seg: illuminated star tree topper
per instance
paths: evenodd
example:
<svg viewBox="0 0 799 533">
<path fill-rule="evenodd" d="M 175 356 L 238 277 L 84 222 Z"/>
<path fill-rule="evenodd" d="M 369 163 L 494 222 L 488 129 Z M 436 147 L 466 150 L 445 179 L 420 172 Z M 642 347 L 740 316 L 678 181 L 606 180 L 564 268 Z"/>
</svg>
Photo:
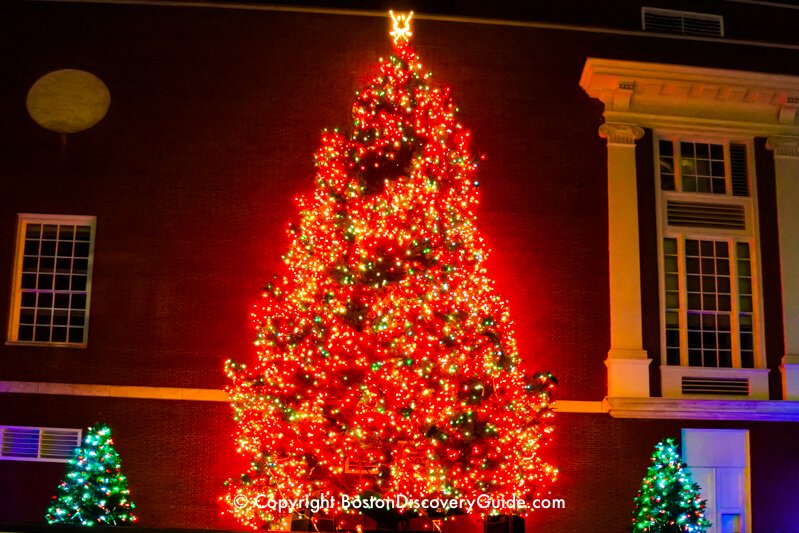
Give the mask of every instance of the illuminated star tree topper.
<svg viewBox="0 0 799 533">
<path fill-rule="evenodd" d="M 291 245 L 284 257 L 288 274 L 268 284 L 253 312 L 256 337 L 253 363 L 228 362 L 226 367 L 236 426 L 234 438 L 250 468 L 227 483 L 226 508 L 242 523 L 255 529 L 282 518 L 274 509 L 245 503 L 320 494 L 340 502 L 341 493 L 354 497 L 367 491 L 412 498 L 475 498 L 484 494 L 507 503 L 491 512 L 519 512 L 506 504 L 515 498 L 529 502 L 544 495 L 558 471 L 544 459 L 551 430 L 550 394 L 555 382 L 550 374 L 531 372 L 518 351 L 507 302 L 498 295 L 484 265 L 489 251 L 476 225 L 478 200 L 477 159 L 470 151 L 471 134 L 458 120 L 449 89 L 434 85 L 408 41 L 410 16 L 393 16 L 393 54 L 380 62 L 378 73 L 355 95 L 350 132 L 326 131 L 315 157 L 315 189 L 298 199 L 299 217 L 290 227 Z"/>
</svg>

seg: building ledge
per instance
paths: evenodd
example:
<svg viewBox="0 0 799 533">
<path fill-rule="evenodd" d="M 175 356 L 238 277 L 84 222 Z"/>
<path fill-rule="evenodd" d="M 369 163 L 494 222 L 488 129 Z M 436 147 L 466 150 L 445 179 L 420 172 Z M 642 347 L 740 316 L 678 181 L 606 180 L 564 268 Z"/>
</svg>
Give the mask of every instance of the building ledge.
<svg viewBox="0 0 799 533">
<path fill-rule="evenodd" d="M 765 400 L 678 399 L 674 398 L 609 398 L 603 399 L 603 404 L 611 416 L 617 418 L 720 420 L 787 422 L 799 422 L 799 401 Z"/>
<path fill-rule="evenodd" d="M 147 399 L 223 402 L 229 402 L 229 396 L 224 390 L 195 388 L 108 385 L 98 384 L 84 384 L 14 381 L 0 381 L 0 393 L 38 394 L 55 395 L 107 397 Z"/>
</svg>

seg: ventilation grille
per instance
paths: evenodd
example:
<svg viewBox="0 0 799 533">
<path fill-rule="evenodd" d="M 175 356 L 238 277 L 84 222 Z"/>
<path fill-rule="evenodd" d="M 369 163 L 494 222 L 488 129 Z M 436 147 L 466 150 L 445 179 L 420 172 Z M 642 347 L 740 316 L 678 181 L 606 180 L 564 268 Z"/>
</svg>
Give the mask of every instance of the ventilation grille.
<svg viewBox="0 0 799 533">
<path fill-rule="evenodd" d="M 648 31 L 688 35 L 720 37 L 724 37 L 723 17 L 718 15 L 695 13 L 642 7 L 643 30 Z"/>
<path fill-rule="evenodd" d="M 750 395 L 749 382 L 748 378 L 716 378 L 682 377 L 682 394 L 687 395 L 748 396 Z"/>
<path fill-rule="evenodd" d="M 0 426 L 0 459 L 30 461 L 67 462 L 72 456 L 75 449 L 80 445 L 81 435 L 81 430 L 77 429 L 47 428 L 8 426 Z"/>
<path fill-rule="evenodd" d="M 744 144 L 730 143 L 730 162 L 731 170 L 732 192 L 734 196 L 749 196 L 749 188 L 747 166 L 746 146 Z"/>
<path fill-rule="evenodd" d="M 667 205 L 667 222 L 670 226 L 693 227 L 742 230 L 746 229 L 745 207 L 738 205 L 676 201 L 668 200 Z"/>
</svg>

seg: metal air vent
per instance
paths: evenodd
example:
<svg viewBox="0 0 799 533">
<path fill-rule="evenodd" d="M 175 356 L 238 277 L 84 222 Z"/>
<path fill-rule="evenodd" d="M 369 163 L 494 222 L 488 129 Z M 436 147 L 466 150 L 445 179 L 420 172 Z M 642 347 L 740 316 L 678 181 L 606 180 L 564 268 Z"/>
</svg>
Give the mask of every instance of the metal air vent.
<svg viewBox="0 0 799 533">
<path fill-rule="evenodd" d="M 722 229 L 745 230 L 746 226 L 745 208 L 740 205 L 691 202 L 667 200 L 667 224 L 671 226 L 712 228 Z"/>
<path fill-rule="evenodd" d="M 746 378 L 734 378 L 694 377 L 682 376 L 682 395 L 689 395 L 743 396 L 750 396 L 749 380 Z"/>
<path fill-rule="evenodd" d="M 724 37 L 723 17 L 718 15 L 659 9 L 648 7 L 642 7 L 642 25 L 644 31 L 700 36 L 717 37 Z"/>
</svg>

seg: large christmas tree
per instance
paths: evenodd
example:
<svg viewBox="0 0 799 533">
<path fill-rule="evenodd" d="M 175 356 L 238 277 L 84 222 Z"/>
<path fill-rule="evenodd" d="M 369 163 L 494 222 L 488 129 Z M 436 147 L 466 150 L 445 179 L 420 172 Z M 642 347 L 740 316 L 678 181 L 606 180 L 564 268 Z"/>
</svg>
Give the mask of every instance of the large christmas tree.
<svg viewBox="0 0 799 533">
<path fill-rule="evenodd" d="M 86 526 L 112 525 L 129 525 L 137 520 L 132 511 L 136 507 L 130 499 L 126 476 L 122 474 L 119 456 L 113 446 L 110 429 L 107 425 L 98 423 L 88 429 L 83 440 L 83 445 L 75 450 L 74 456 L 70 461 L 65 479 L 57 488 L 57 493 L 45 517 L 48 523 L 71 524 Z"/>
<path fill-rule="evenodd" d="M 316 189 L 300 200 L 300 219 L 290 229 L 292 241 L 285 259 L 289 275 L 268 285 L 253 314 L 257 330 L 257 361 L 252 366 L 229 361 L 226 368 L 237 427 L 238 450 L 252 465 L 241 477 L 228 482 L 227 505 L 241 523 L 257 528 L 286 514 L 267 507 L 266 500 L 324 494 L 339 501 L 339 494 L 357 495 L 369 489 L 385 496 L 472 498 L 485 493 L 497 500 L 524 499 L 529 505 L 558 474 L 540 455 L 550 433 L 550 393 L 555 381 L 549 374 L 530 374 L 518 353 L 507 303 L 498 296 L 484 266 L 487 249 L 475 223 L 478 190 L 476 158 L 469 151 L 470 133 L 457 120 L 449 89 L 434 86 L 411 46 L 407 19 L 395 25 L 393 55 L 379 64 L 379 73 L 358 93 L 352 108 L 352 133 L 324 132 L 316 157 Z M 505 504 L 491 512 L 519 512 Z"/>
<path fill-rule="evenodd" d="M 693 481 L 685 463 L 677 451 L 674 439 L 666 439 L 656 445 L 647 474 L 635 500 L 636 507 L 633 513 L 633 533 L 704 533 L 711 524 L 705 517 L 706 500 L 702 500 L 699 485 Z"/>
</svg>

